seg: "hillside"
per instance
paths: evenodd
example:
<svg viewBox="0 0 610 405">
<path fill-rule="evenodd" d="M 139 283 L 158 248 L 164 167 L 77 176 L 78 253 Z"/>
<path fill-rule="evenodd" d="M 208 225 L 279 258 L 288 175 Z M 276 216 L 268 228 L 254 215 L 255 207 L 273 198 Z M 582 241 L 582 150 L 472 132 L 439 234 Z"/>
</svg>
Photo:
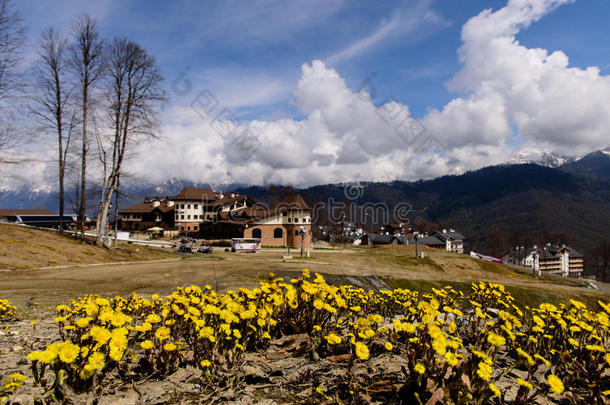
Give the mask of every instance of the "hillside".
<svg viewBox="0 0 610 405">
<path fill-rule="evenodd" d="M 122 245 L 117 249 L 110 250 L 80 243 L 67 236 L 61 236 L 54 232 L 37 230 L 14 225 L 0 224 L 0 269 L 23 269 L 45 267 L 85 265 L 86 264 L 152 260 L 172 258 L 176 256 L 143 248 L 139 248 L 129 245 Z"/>
</svg>

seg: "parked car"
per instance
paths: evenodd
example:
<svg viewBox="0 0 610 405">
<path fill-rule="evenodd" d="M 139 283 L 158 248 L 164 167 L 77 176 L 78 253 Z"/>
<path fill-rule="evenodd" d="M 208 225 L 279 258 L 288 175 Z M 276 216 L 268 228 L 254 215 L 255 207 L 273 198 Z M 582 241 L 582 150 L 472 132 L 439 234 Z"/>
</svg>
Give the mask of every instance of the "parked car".
<svg viewBox="0 0 610 405">
<path fill-rule="evenodd" d="M 202 253 L 212 254 L 213 250 L 214 249 L 210 246 L 202 245 L 198 248 L 197 252 Z"/>
<path fill-rule="evenodd" d="M 178 248 L 178 252 L 187 253 L 192 253 L 192 250 L 190 246 L 186 244 L 182 243 L 184 244 L 180 244 Z"/>
</svg>

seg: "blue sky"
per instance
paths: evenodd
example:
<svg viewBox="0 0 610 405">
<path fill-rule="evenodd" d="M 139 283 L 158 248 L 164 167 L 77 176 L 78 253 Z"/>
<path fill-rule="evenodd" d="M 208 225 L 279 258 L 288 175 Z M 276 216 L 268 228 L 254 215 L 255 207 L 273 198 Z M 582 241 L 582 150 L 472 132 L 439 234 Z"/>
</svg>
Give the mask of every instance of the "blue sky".
<svg viewBox="0 0 610 405">
<path fill-rule="evenodd" d="M 521 94 L 507 93 L 506 87 L 519 87 L 520 73 L 498 78 L 491 97 L 483 82 L 499 72 L 481 73 L 467 62 L 477 60 L 484 65 L 487 57 L 475 51 L 482 46 L 472 46 L 461 60 L 459 54 L 464 24 L 487 9 L 499 19 L 519 14 L 507 6 L 507 0 L 428 0 L 369 2 L 365 1 L 136 1 L 100 0 L 95 2 L 30 0 L 19 0 L 17 4 L 34 40 L 42 28 L 52 25 L 68 31 L 71 19 L 79 12 L 87 12 L 98 18 L 103 37 L 126 36 L 139 43 L 156 56 L 166 80 L 170 101 L 162 117 L 169 147 L 188 138 L 186 127 L 201 127 L 187 111 L 194 97 L 202 90 L 208 89 L 222 106 L 229 108 L 246 126 L 252 127 L 252 122 L 263 122 L 274 125 L 283 120 L 299 125 L 315 119 L 316 110 L 324 116 L 325 136 L 320 132 L 308 136 L 319 140 L 316 144 L 299 143 L 304 148 L 311 148 L 315 153 L 314 161 L 294 165 L 293 169 L 319 167 L 301 181 L 290 175 L 278 179 L 303 184 L 366 178 L 362 173 L 371 167 L 384 167 L 382 171 L 369 176 L 371 180 L 398 178 L 413 179 L 472 169 L 503 160 L 516 148 L 526 146 L 533 150 L 574 150 L 574 137 L 583 137 L 578 151 L 583 152 L 604 146 L 599 136 L 585 136 L 573 131 L 552 139 L 553 125 L 535 126 L 532 122 L 561 113 L 556 110 L 539 112 L 521 111 Z M 427 130 L 444 145 L 443 162 L 430 160 L 419 162 L 427 168 L 395 169 L 390 162 L 404 168 L 409 156 L 394 157 L 391 147 L 369 154 L 366 165 L 338 166 L 350 138 L 357 139 L 364 150 L 366 144 L 350 129 L 329 125 L 333 120 L 322 107 L 303 108 L 307 97 L 314 97 L 311 88 L 298 92 L 297 85 L 306 81 L 303 65 L 311 66 L 317 59 L 324 64 L 311 75 L 337 74 L 332 80 L 343 81 L 346 89 L 354 94 L 363 88 L 370 94 L 371 104 L 378 109 L 391 98 L 407 108 L 411 116 L 423 122 Z M 510 45 L 514 51 L 539 48 L 550 54 L 557 50 L 569 58 L 569 65 L 561 67 L 565 74 L 577 74 L 568 69 L 593 66 L 599 69 L 598 77 L 606 86 L 610 69 L 610 35 L 607 20 L 610 15 L 610 2 L 606 0 L 514 0 L 512 5 L 527 4 L 540 8 L 539 16 L 522 16 L 515 33 L 509 30 L 497 36 L 515 36 Z M 243 168 L 245 173 L 259 170 L 260 174 L 250 179 L 224 167 L 233 180 L 264 184 L 264 171 L 257 164 L 274 170 L 277 159 L 263 158 L 259 150 L 251 160 L 231 164 Z M 477 104 L 476 111 L 489 107 L 500 117 L 497 122 L 464 123 L 477 113 L 467 112 L 458 116 L 446 107 L 460 108 L 469 103 Z M 607 122 L 607 110 L 594 111 L 594 107 L 583 105 L 578 119 L 563 126 L 589 126 L 589 115 L 602 115 L 602 122 L 586 130 L 597 133 Z M 333 155 L 332 175 L 325 179 L 323 173 L 322 155 Z M 185 77 L 193 84 L 189 92 L 175 92 L 172 85 Z M 447 129 L 454 127 L 472 134 L 485 128 L 485 134 L 464 135 L 458 143 Z M 549 91 L 540 100 L 562 91 L 544 86 L 545 80 L 538 75 L 533 80 Z M 217 150 L 221 161 L 232 161 L 225 147 Z M 342 137 L 343 143 L 330 147 L 325 139 Z M 197 139 L 209 137 L 203 130 L 190 133 Z M 552 78 L 555 70 L 547 68 L 541 75 Z M 499 49 L 490 49 L 490 54 L 497 58 Z M 206 155 L 209 160 L 218 162 L 216 155 Z M 178 131 L 185 131 L 181 138 L 173 138 Z M 476 143 L 477 153 L 467 150 Z M 590 84 L 574 84 L 586 90 Z M 144 170 L 136 164 L 133 171 Z"/>
<path fill-rule="evenodd" d="M 35 38 L 41 27 L 51 26 L 66 29 L 75 14 L 87 11 L 99 19 L 101 31 L 105 37 L 126 36 L 142 44 L 157 58 L 169 85 L 171 80 L 187 69 L 196 87 L 225 90 L 226 81 L 239 82 L 251 77 L 259 80 L 272 77 L 276 85 L 260 98 L 247 97 L 243 105 L 235 99 L 234 105 L 243 117 L 259 118 L 278 109 L 293 111 L 290 101 L 293 88 L 300 75 L 300 66 L 315 59 L 322 59 L 338 71 L 352 89 L 357 89 L 373 72 L 379 100 L 391 96 L 407 104 L 416 116 L 422 116 L 429 107 L 441 108 L 453 97 L 444 84 L 460 67 L 457 55 L 462 24 L 485 8 L 501 8 L 506 2 L 501 0 L 485 1 L 478 0 L 400 1 L 373 2 L 359 1 L 264 2 L 206 1 L 100 1 L 95 5 L 74 1 L 20 0 L 18 5 L 30 29 L 30 36 Z M 610 2 L 606 0 L 581 0 L 560 7 L 518 35 L 519 42 L 531 47 L 541 47 L 551 50 L 561 49 L 570 56 L 571 65 L 582 67 L 594 65 L 610 70 L 610 46 L 607 20 L 610 15 Z M 342 57 L 332 58 L 368 39 L 389 27 L 378 39 Z M 48 17 L 59 11 L 60 18 L 51 22 Z M 172 102 L 180 102 L 174 94 Z"/>
</svg>

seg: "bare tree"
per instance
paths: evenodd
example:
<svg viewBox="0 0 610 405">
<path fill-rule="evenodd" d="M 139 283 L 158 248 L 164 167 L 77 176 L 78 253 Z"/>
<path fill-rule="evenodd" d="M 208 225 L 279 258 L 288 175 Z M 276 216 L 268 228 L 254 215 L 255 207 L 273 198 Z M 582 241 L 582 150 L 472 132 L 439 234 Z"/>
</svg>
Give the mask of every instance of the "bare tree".
<svg viewBox="0 0 610 405">
<path fill-rule="evenodd" d="M 140 136 L 152 136 L 158 124 L 156 116 L 159 107 L 165 99 L 165 94 L 160 86 L 162 76 L 154 58 L 137 44 L 123 38 L 114 40 L 108 50 L 108 111 L 112 121 L 113 135 L 108 143 L 99 142 L 100 152 L 100 159 L 102 163 L 104 174 L 97 221 L 97 245 L 104 245 L 109 209 L 113 195 L 118 194 L 122 167 L 129 146 Z"/>
<path fill-rule="evenodd" d="M 23 46 L 25 38 L 25 32 L 20 15 L 17 11 L 13 10 L 13 6 L 11 0 L 0 0 L 0 153 L 0 164 L 16 163 L 18 160 L 6 155 L 18 142 L 16 133 L 10 124 L 9 104 L 14 92 L 18 87 L 19 79 L 18 67 L 21 57 L 20 52 Z"/>
<path fill-rule="evenodd" d="M 90 119 L 89 115 L 93 93 L 96 85 L 103 75 L 105 67 L 104 62 L 104 43 L 99 37 L 96 20 L 86 14 L 82 14 L 77 19 L 73 27 L 73 35 L 75 43 L 70 46 L 70 65 L 77 79 L 82 115 L 81 121 L 82 135 L 81 166 L 80 195 L 80 202 L 78 215 L 81 237 L 84 241 L 84 226 L 86 215 L 86 178 L 88 143 L 87 125 Z"/>
<path fill-rule="evenodd" d="M 70 146 L 71 136 L 76 124 L 76 111 L 70 107 L 70 93 L 68 89 L 65 54 L 66 48 L 66 40 L 50 27 L 42 33 L 38 51 L 40 59 L 34 70 L 34 78 L 35 90 L 30 107 L 31 112 L 40 124 L 42 130 L 53 133 L 57 136 L 58 146 L 59 208 L 59 232 L 63 233 L 64 199 L 64 184 L 68 151 Z"/>
</svg>

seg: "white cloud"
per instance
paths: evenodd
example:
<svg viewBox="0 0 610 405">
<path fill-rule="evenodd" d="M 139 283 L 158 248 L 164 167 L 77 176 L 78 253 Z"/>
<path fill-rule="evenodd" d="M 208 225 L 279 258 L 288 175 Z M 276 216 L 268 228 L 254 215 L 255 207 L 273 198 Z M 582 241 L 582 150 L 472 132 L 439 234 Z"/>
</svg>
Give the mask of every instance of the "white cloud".
<svg viewBox="0 0 610 405">
<path fill-rule="evenodd" d="M 598 67 L 583 69 L 569 66 L 568 56 L 561 51 L 550 52 L 540 48 L 526 48 L 514 36 L 522 29 L 537 21 L 558 6 L 573 0 L 510 0 L 506 6 L 494 12 L 486 10 L 469 20 L 462 29 L 463 44 L 459 50 L 460 60 L 465 64 L 449 83 L 449 89 L 464 92 L 467 96 L 454 99 L 439 112 L 434 110 L 426 116 L 424 122 L 432 132 L 452 147 L 469 143 L 490 145 L 499 144 L 512 134 L 508 123 L 515 124 L 526 146 L 539 147 L 544 144 L 546 149 L 575 153 L 601 148 L 607 145 L 610 125 L 610 106 L 607 101 L 610 90 L 610 76 L 602 76 Z"/>
<path fill-rule="evenodd" d="M 610 91 L 610 77 L 602 75 L 596 66 L 585 69 L 570 67 L 567 55 L 560 51 L 549 53 L 546 49 L 524 47 L 515 37 L 521 29 L 528 26 L 568 0 L 509 0 L 506 6 L 496 11 L 486 10 L 469 20 L 462 29 L 462 44 L 458 54 L 464 67 L 447 83 L 450 90 L 463 93 L 439 110 L 431 109 L 421 120 L 422 127 L 412 118 L 408 107 L 395 100 L 375 104 L 367 92 L 351 90 L 338 72 L 318 59 L 303 65 L 301 76 L 294 90 L 295 104 L 303 114 L 303 120 L 291 119 L 240 121 L 240 128 L 231 136 L 218 132 L 219 124 L 211 122 L 226 105 L 239 108 L 271 103 L 286 95 L 287 82 L 261 73 L 253 75 L 251 84 L 237 86 L 222 71 L 208 72 L 210 81 L 215 77 L 220 78 L 215 88 L 221 105 L 204 119 L 187 104 L 175 107 L 164 114 L 163 139 L 138 145 L 137 153 L 128 163 L 128 172 L 135 175 L 134 180 L 156 183 L 172 178 L 213 183 L 228 176 L 232 182 L 249 184 L 288 183 L 298 186 L 354 180 L 386 181 L 398 179 L 412 180 L 471 170 L 509 160 L 513 151 L 507 143 L 514 135 L 513 127 L 517 129 L 525 147 L 578 153 L 607 146 L 607 130 L 610 126 L 610 105 L 606 102 Z M 365 50 L 378 37 L 374 37 L 337 56 L 338 60 Z"/>
</svg>

